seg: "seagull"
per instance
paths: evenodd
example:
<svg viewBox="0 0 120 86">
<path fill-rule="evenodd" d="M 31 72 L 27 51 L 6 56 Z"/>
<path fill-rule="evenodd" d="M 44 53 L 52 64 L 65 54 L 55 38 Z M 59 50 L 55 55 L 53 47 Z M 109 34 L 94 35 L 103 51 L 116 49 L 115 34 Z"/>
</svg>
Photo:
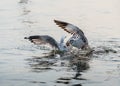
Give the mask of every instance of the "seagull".
<svg viewBox="0 0 120 86">
<path fill-rule="evenodd" d="M 62 27 L 60 28 L 67 32 L 71 34 L 72 35 L 71 39 L 70 37 L 66 44 L 67 46 L 72 45 L 72 46 L 77 48 L 80 49 L 86 49 L 90 48 L 88 44 L 88 40 L 85 35 L 83 31 L 81 29 L 74 25 L 69 23 L 57 20 L 54 20 L 55 23 L 60 27 Z"/>
<path fill-rule="evenodd" d="M 72 24 L 65 22 L 57 20 L 54 20 L 55 23 L 64 30 L 72 35 L 66 43 L 64 41 L 66 37 L 67 36 L 62 36 L 60 40 L 60 43 L 59 43 L 52 37 L 48 35 L 35 35 L 27 37 L 24 38 L 27 39 L 33 43 L 37 45 L 45 44 L 49 44 L 50 46 L 56 50 L 64 51 L 68 51 L 68 46 L 70 46 L 70 45 L 79 49 L 88 49 L 86 48 L 90 45 L 88 45 L 88 41 L 82 30 L 80 29 L 76 26 L 75 26 Z"/>
</svg>

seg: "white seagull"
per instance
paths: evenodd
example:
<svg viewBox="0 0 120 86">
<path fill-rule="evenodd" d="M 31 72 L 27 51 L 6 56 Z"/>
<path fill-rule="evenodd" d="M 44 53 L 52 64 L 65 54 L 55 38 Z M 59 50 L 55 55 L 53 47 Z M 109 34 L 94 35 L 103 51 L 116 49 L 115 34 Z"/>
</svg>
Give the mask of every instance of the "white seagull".
<svg viewBox="0 0 120 86">
<path fill-rule="evenodd" d="M 49 44 L 50 45 L 55 49 L 62 51 L 67 51 L 68 46 L 72 45 L 72 46 L 77 48 L 80 49 L 85 49 L 89 48 L 88 41 L 84 34 L 82 30 L 75 26 L 69 23 L 57 20 L 54 20 L 54 21 L 56 24 L 67 32 L 73 35 L 72 36 L 65 44 L 64 42 L 64 38 L 65 40 L 66 36 L 62 36 L 59 44 L 55 39 L 50 36 L 46 35 L 35 35 L 27 37 L 24 38 L 26 39 L 30 39 L 28 40 L 35 44 L 39 45 L 44 44 Z"/>
</svg>

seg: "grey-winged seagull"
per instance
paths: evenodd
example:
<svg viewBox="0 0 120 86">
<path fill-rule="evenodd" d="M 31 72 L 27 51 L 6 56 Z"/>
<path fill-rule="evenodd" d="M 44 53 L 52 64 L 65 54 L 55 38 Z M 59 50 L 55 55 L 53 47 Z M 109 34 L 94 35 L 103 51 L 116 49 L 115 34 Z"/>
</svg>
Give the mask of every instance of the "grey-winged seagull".
<svg viewBox="0 0 120 86">
<path fill-rule="evenodd" d="M 48 44 L 52 46 L 54 48 L 61 51 L 67 51 L 68 49 L 67 50 L 68 47 L 66 46 L 72 45 L 72 46 L 77 48 L 80 49 L 86 49 L 89 45 L 88 46 L 88 41 L 84 34 L 82 30 L 75 26 L 69 23 L 57 20 L 54 20 L 54 21 L 56 24 L 67 32 L 72 34 L 72 36 L 65 44 L 64 42 L 65 36 L 62 36 L 61 41 L 60 39 L 60 43 L 58 43 L 55 39 L 50 36 L 46 35 L 35 35 L 27 37 L 25 37 L 25 39 L 29 39 L 32 43 L 39 45 L 44 44 Z"/>
</svg>

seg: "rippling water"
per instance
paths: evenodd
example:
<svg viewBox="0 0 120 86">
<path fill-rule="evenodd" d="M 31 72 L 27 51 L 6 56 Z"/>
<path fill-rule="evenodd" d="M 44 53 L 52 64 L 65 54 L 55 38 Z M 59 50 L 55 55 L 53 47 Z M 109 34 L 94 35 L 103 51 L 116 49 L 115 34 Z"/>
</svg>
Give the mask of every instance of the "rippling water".
<svg viewBox="0 0 120 86">
<path fill-rule="evenodd" d="M 34 86 L 109 86 L 120 86 L 120 11 L 119 0 L 61 0 L 52 0 L 54 1 L 46 0 L 13 0 L 9 1 L 7 0 L 3 0 L 0 4 L 0 62 L 0 86 L 27 86 L 25 85 Z M 85 33 L 88 38 L 90 45 L 95 51 L 95 52 L 89 61 L 82 61 L 84 71 L 80 71 L 79 70 L 80 74 L 78 74 L 78 68 L 74 67 L 74 65 L 67 65 L 67 63 L 70 63 L 70 60 L 59 60 L 59 58 L 39 58 L 45 53 L 50 51 L 48 50 L 42 50 L 38 47 L 23 39 L 25 36 L 41 34 L 40 35 L 46 34 L 50 35 L 58 41 L 63 34 L 69 35 L 67 33 L 60 29 L 55 25 L 53 21 L 55 19 L 66 21 L 76 25 L 82 29 Z M 46 65 L 50 65 L 47 68 Z M 81 61 L 78 63 L 81 64 Z"/>
</svg>

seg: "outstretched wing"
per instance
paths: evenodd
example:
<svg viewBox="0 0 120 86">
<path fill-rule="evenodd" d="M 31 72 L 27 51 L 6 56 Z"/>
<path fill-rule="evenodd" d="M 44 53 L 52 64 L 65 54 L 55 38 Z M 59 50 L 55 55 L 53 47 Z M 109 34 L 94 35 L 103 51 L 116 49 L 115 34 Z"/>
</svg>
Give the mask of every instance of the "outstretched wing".
<svg viewBox="0 0 120 86">
<path fill-rule="evenodd" d="M 88 44 L 88 41 L 84 34 L 84 32 L 76 26 L 72 24 L 65 22 L 57 20 L 54 20 L 54 21 L 56 24 L 67 32 L 73 34 L 73 37 L 77 38 L 78 37 L 79 38 L 80 37 L 84 42 Z"/>
<path fill-rule="evenodd" d="M 56 48 L 59 49 L 58 45 L 55 39 L 54 40 L 51 36 L 45 35 L 35 35 L 33 36 L 25 37 L 25 39 L 29 39 L 32 43 L 39 45 L 44 44 L 50 44 L 51 46 Z"/>
<path fill-rule="evenodd" d="M 54 20 L 54 21 L 56 24 L 67 32 L 73 34 L 78 34 L 81 35 L 79 36 L 84 35 L 83 31 L 76 26 L 72 24 L 65 22 L 57 20 Z"/>
</svg>

